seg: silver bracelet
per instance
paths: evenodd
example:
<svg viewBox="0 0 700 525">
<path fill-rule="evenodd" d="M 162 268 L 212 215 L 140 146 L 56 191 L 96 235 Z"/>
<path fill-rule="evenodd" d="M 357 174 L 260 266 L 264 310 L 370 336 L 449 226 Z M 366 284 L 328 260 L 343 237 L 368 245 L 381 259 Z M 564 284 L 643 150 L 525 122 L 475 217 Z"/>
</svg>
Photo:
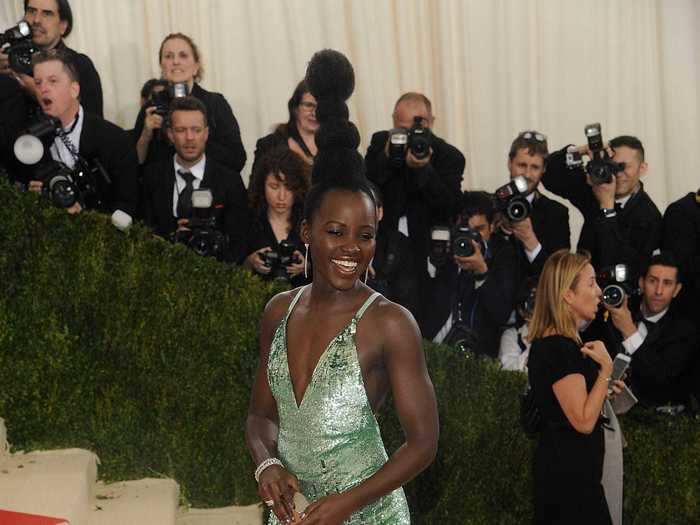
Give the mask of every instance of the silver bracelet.
<svg viewBox="0 0 700 525">
<path fill-rule="evenodd" d="M 256 469 L 254 475 L 255 481 L 259 483 L 259 478 L 262 472 L 269 467 L 273 465 L 277 465 L 283 467 L 283 463 L 278 458 L 272 457 L 266 459 L 259 464 Z"/>
</svg>

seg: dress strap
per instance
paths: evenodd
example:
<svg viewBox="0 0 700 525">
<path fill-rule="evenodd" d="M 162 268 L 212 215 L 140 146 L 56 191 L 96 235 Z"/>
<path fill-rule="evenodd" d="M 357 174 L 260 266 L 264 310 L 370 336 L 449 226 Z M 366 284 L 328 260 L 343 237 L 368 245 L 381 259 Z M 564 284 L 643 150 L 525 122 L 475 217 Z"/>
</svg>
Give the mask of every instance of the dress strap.
<svg viewBox="0 0 700 525">
<path fill-rule="evenodd" d="M 368 297 L 368 298 L 360 308 L 355 315 L 354 318 L 357 321 L 359 321 L 367 309 L 381 294 L 379 292 L 375 292 Z"/>
<path fill-rule="evenodd" d="M 285 322 L 291 313 L 301 296 L 304 291 L 309 285 L 306 285 L 301 287 L 294 297 L 289 306 L 287 312 L 285 316 Z"/>
</svg>

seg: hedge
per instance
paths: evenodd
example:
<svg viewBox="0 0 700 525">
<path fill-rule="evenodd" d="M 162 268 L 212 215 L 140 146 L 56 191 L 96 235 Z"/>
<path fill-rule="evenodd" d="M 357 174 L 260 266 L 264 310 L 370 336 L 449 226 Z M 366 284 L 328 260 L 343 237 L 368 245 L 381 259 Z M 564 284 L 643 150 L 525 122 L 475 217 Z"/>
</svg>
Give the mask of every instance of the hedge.
<svg viewBox="0 0 700 525">
<path fill-rule="evenodd" d="M 157 475 L 174 477 L 182 486 L 186 501 L 202 507 L 257 502 L 243 431 L 257 351 L 257 328 L 262 309 L 276 289 L 242 270 L 199 257 L 184 248 L 156 239 L 138 225 L 124 234 L 111 226 L 106 216 L 88 212 L 75 217 L 50 207 L 33 195 L 19 193 L 2 179 L 0 183 L 0 415 L 8 421 L 9 440 L 16 449 L 83 447 L 94 450 L 101 458 L 101 477 L 110 481 Z M 517 423 L 518 395 L 524 384 L 523 374 L 501 371 L 495 363 L 466 356 L 449 347 L 426 343 L 427 362 L 437 392 L 441 423 L 440 447 L 436 462 L 406 488 L 415 523 L 513 524 L 529 522 L 531 486 L 530 466 L 534 443 L 521 432 Z M 687 524 L 700 522 L 700 420 L 694 417 L 667 418 L 637 410 L 622 419 L 628 445 L 625 455 L 625 524 Z M 400 426 L 389 405 L 379 417 L 388 450 L 393 450 L 403 441 Z"/>
</svg>

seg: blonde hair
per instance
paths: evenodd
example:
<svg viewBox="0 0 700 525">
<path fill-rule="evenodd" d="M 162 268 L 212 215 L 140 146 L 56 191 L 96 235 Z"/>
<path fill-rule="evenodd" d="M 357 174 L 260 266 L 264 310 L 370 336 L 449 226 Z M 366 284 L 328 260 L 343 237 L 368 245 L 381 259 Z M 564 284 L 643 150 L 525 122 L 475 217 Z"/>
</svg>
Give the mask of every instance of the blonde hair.
<svg viewBox="0 0 700 525">
<path fill-rule="evenodd" d="M 565 290 L 574 290 L 578 283 L 581 271 L 590 263 L 590 255 L 585 253 L 574 254 L 563 248 L 551 255 L 547 260 L 539 279 L 536 294 L 536 299 L 532 317 L 528 325 L 528 341 L 554 334 L 560 335 L 571 338 L 581 343 L 577 323 L 572 311 L 564 300 Z"/>
</svg>

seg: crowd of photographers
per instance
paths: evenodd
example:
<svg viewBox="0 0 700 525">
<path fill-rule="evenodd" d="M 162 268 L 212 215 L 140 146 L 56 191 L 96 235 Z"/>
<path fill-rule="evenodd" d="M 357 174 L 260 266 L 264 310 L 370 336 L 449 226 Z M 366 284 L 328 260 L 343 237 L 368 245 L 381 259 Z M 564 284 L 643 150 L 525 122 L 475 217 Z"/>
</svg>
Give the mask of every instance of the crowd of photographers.
<svg viewBox="0 0 700 525">
<path fill-rule="evenodd" d="M 690 410 L 700 397 L 700 350 L 697 309 L 691 304 L 700 292 L 700 189 L 670 204 L 663 217 L 639 180 L 648 169 L 643 145 L 637 137 L 623 136 L 604 142 L 600 124 L 585 126 L 586 144 L 549 153 L 546 136 L 535 130 L 522 131 L 513 141 L 505 159 L 509 176 L 494 192 L 460 190 L 466 161 L 459 150 L 432 132 L 434 118 L 430 100 L 420 93 L 406 93 L 396 101 L 392 129 L 373 134 L 365 159 L 368 178 L 374 185 L 380 218 L 375 256 L 367 283 L 413 312 L 426 338 L 501 361 L 504 368 L 522 370 L 528 365 L 527 322 L 534 303 L 537 277 L 550 253 L 570 247 L 569 208 L 541 193 L 540 185 L 580 210 L 584 220 L 577 249 L 589 251 L 604 295 L 600 316 L 582 331 L 584 339 L 603 339 L 610 352 L 630 355 L 629 381 L 639 401 L 671 413 Z M 247 191 L 240 176 L 247 159 L 236 118 L 226 99 L 199 86 L 203 73 L 199 49 L 190 37 L 179 32 L 165 37 L 158 52 L 162 78 L 148 80 L 141 91 L 142 106 L 132 130 L 126 131 L 103 119 L 100 78 L 91 60 L 63 43 L 74 23 L 68 0 L 24 0 L 25 20 L 0 35 L 0 168 L 18 187 L 38 193 L 74 215 L 88 208 L 112 214 L 113 223 L 121 229 L 140 219 L 158 235 L 186 244 L 199 254 L 242 265 L 266 279 L 280 279 L 297 286 L 310 281 L 312 269 L 298 231 L 316 147 L 316 101 L 302 81 L 288 101 L 289 119 L 257 142 Z"/>
</svg>

